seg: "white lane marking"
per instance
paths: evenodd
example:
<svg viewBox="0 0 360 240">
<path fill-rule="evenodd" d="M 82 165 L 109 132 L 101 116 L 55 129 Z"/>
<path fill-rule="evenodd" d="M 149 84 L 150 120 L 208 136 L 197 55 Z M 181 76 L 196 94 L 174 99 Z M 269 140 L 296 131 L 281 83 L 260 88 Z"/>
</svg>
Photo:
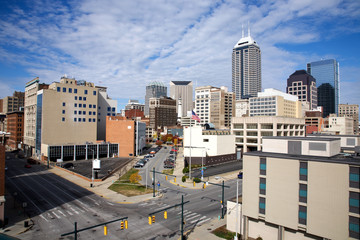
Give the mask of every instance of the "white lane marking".
<svg viewBox="0 0 360 240">
<path fill-rule="evenodd" d="M 209 218 L 205 219 L 201 221 L 198 222 L 197 225 L 200 225 L 210 220 L 212 218 Z"/>
<path fill-rule="evenodd" d="M 53 211 L 50 212 L 53 213 L 57 218 L 61 219 L 62 218 Z"/>
<path fill-rule="evenodd" d="M 187 222 L 188 221 L 192 219 L 197 218 L 201 216 L 201 214 L 198 214 L 194 216 L 188 218 L 188 215 L 186 218 Z"/>
<path fill-rule="evenodd" d="M 94 203 L 99 206 L 101 205 L 97 202 Z"/>
<path fill-rule="evenodd" d="M 109 205 L 114 206 L 114 204 L 110 202 L 107 202 Z"/>
<path fill-rule="evenodd" d="M 47 222 L 49 222 L 42 214 L 38 215 Z"/>
<path fill-rule="evenodd" d="M 70 211 L 66 211 L 68 214 L 72 216 L 73 215 Z"/>
<path fill-rule="evenodd" d="M 59 213 L 66 217 L 66 216 L 62 211 L 58 210 Z"/>
<path fill-rule="evenodd" d="M 70 207 L 71 210 L 77 214 L 79 214 L 79 212 L 78 212 L 72 207 Z"/>
<path fill-rule="evenodd" d="M 192 224 L 196 222 L 199 222 L 207 217 L 205 216 L 204 216 L 199 219 L 191 221 L 191 225 Z"/>
</svg>

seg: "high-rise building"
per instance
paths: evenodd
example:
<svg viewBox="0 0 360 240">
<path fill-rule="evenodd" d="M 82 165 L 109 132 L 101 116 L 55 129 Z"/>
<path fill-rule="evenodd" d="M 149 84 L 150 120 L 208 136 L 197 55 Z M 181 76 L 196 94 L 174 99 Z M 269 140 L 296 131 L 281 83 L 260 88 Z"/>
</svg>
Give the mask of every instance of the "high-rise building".
<svg viewBox="0 0 360 240">
<path fill-rule="evenodd" d="M 191 111 L 193 108 L 193 83 L 190 81 L 171 81 L 170 84 L 170 94 L 169 96 L 177 101 L 177 107 L 179 99 L 181 99 L 181 117 L 186 116 L 188 111 Z M 178 108 L 176 112 L 179 112 Z"/>
<path fill-rule="evenodd" d="M 97 140 L 105 140 L 106 136 L 106 117 L 109 116 L 115 116 L 117 112 L 117 100 L 114 100 L 108 97 L 107 92 L 107 88 L 105 87 L 99 87 L 97 86 L 99 92 L 98 99 L 98 109 L 97 130 Z"/>
<path fill-rule="evenodd" d="M 250 35 L 250 30 L 246 38 L 242 33 L 242 37 L 233 48 L 232 57 L 232 91 L 235 95 L 236 100 L 249 98 L 250 97 L 256 97 L 257 93 L 261 91 L 261 52 L 260 48 L 254 39 Z"/>
<path fill-rule="evenodd" d="M 340 98 L 340 94 L 339 90 L 340 86 L 339 79 L 339 63 L 334 59 L 327 59 L 329 60 L 324 60 L 313 62 L 307 63 L 307 72 L 315 78 L 317 87 L 318 101 L 317 105 L 323 107 L 323 117 L 327 117 L 330 113 L 338 113 L 338 106 Z"/>
<path fill-rule="evenodd" d="M 357 104 L 339 104 L 339 108 L 338 113 L 339 117 L 351 117 L 353 120 L 354 121 L 353 126 L 353 133 L 357 135 L 358 133 L 359 135 L 359 105 Z"/>
<path fill-rule="evenodd" d="M 149 126 L 152 128 L 156 130 L 156 129 L 161 128 L 165 126 L 172 126 L 176 125 L 177 121 L 176 104 L 176 100 L 173 99 L 168 97 L 163 97 L 159 98 L 150 98 L 149 105 L 150 111 L 150 121 Z"/>
<path fill-rule="evenodd" d="M 316 109 L 317 105 L 317 93 L 316 82 L 314 78 L 304 70 L 298 70 L 291 74 L 290 76 L 287 80 L 287 87 L 286 92 L 292 95 L 294 95 L 298 96 L 299 101 L 308 102 L 309 102 L 310 106 L 310 109 Z"/>
<path fill-rule="evenodd" d="M 20 111 L 24 106 L 24 92 L 19 92 L 15 91 L 13 94 L 13 96 L 8 96 L 2 99 L 2 112 L 6 114 L 11 112 Z M 7 118 L 5 118 L 4 121 L 4 126 L 3 131 L 8 131 L 7 128 Z"/>
<path fill-rule="evenodd" d="M 36 128 L 36 123 L 37 101 L 37 91 L 43 89 L 47 89 L 49 85 L 47 84 L 40 84 L 38 76 L 32 80 L 26 83 L 25 88 L 24 111 L 24 149 L 27 156 L 32 156 L 35 154 L 35 150 Z"/>
<path fill-rule="evenodd" d="M 228 92 L 228 89 L 225 87 L 217 88 L 219 87 L 206 86 L 201 87 L 197 87 L 195 90 L 195 113 L 199 116 L 201 125 L 208 123 L 213 123 L 216 129 L 223 129 L 231 127 L 231 120 L 234 115 L 234 95 L 232 92 Z"/>
<path fill-rule="evenodd" d="M 149 116 L 149 99 L 152 98 L 159 98 L 165 96 L 167 96 L 167 88 L 163 83 L 159 82 L 153 82 L 146 86 L 145 105 L 145 110 L 144 112 L 145 116 Z"/>
</svg>

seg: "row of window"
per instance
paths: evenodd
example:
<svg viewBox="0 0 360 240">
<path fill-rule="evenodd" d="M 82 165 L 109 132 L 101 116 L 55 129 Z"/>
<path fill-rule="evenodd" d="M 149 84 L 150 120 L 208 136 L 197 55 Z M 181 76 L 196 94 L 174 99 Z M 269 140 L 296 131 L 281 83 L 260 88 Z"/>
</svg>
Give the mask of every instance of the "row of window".
<svg viewBox="0 0 360 240">
<path fill-rule="evenodd" d="M 74 122 L 86 122 L 86 118 L 74 118 Z M 96 122 L 96 119 L 94 118 L 88 118 L 88 122 Z M 62 117 L 62 122 L 65 122 L 66 121 L 65 117 Z M 97 120 L 100 121 L 100 120 L 101 119 Z"/>
<path fill-rule="evenodd" d="M 63 93 L 69 92 L 67 93 L 73 93 L 77 94 L 78 93 L 78 89 L 74 88 L 73 90 L 73 88 L 69 88 L 63 87 L 62 90 Z M 57 92 L 61 92 L 61 87 L 57 87 Z M 88 95 L 86 94 L 88 94 L 88 90 L 84 90 L 84 94 Z M 93 95 L 95 96 L 96 95 L 96 91 L 93 91 Z"/>
</svg>

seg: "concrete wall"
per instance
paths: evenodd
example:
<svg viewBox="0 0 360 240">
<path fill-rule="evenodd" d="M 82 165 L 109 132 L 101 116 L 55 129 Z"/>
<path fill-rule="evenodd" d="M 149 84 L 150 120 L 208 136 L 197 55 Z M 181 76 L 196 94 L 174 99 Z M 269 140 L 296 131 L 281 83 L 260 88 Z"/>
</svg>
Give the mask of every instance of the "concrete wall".
<svg viewBox="0 0 360 240">
<path fill-rule="evenodd" d="M 245 155 L 243 159 L 243 174 L 244 172 L 243 181 L 243 214 L 250 217 L 257 219 L 259 215 L 259 170 L 260 162 L 258 156 L 249 156 Z"/>
</svg>

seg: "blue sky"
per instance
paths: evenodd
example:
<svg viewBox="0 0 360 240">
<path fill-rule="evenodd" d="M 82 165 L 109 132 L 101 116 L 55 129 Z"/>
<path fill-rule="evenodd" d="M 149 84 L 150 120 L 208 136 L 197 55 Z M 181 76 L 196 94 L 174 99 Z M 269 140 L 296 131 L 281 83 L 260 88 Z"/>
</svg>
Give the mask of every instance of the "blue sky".
<svg viewBox="0 0 360 240">
<path fill-rule="evenodd" d="M 196 86 L 211 85 L 216 87 L 227 86 L 231 91 L 231 55 L 233 47 L 241 37 L 242 27 L 250 23 L 251 34 L 262 50 L 262 88 L 274 88 L 285 91 L 286 80 L 295 70 L 306 69 L 306 63 L 322 59 L 335 58 L 340 62 L 340 103 L 360 104 L 360 1 L 354 0 L 343 1 L 337 0 L 241 1 L 192 1 L 157 0 L 149 1 L 88 0 L 84 1 L 40 1 L 0 0 L 0 98 L 11 95 L 14 90 L 24 91 L 25 83 L 39 76 L 41 82 L 50 83 L 58 80 L 65 74 L 79 80 L 83 79 L 108 88 L 109 96 L 119 101 L 119 107 L 123 106 L 129 98 L 144 101 L 145 86 L 152 81 L 160 81 L 169 86 L 170 81 L 185 80 L 194 82 Z"/>
</svg>

